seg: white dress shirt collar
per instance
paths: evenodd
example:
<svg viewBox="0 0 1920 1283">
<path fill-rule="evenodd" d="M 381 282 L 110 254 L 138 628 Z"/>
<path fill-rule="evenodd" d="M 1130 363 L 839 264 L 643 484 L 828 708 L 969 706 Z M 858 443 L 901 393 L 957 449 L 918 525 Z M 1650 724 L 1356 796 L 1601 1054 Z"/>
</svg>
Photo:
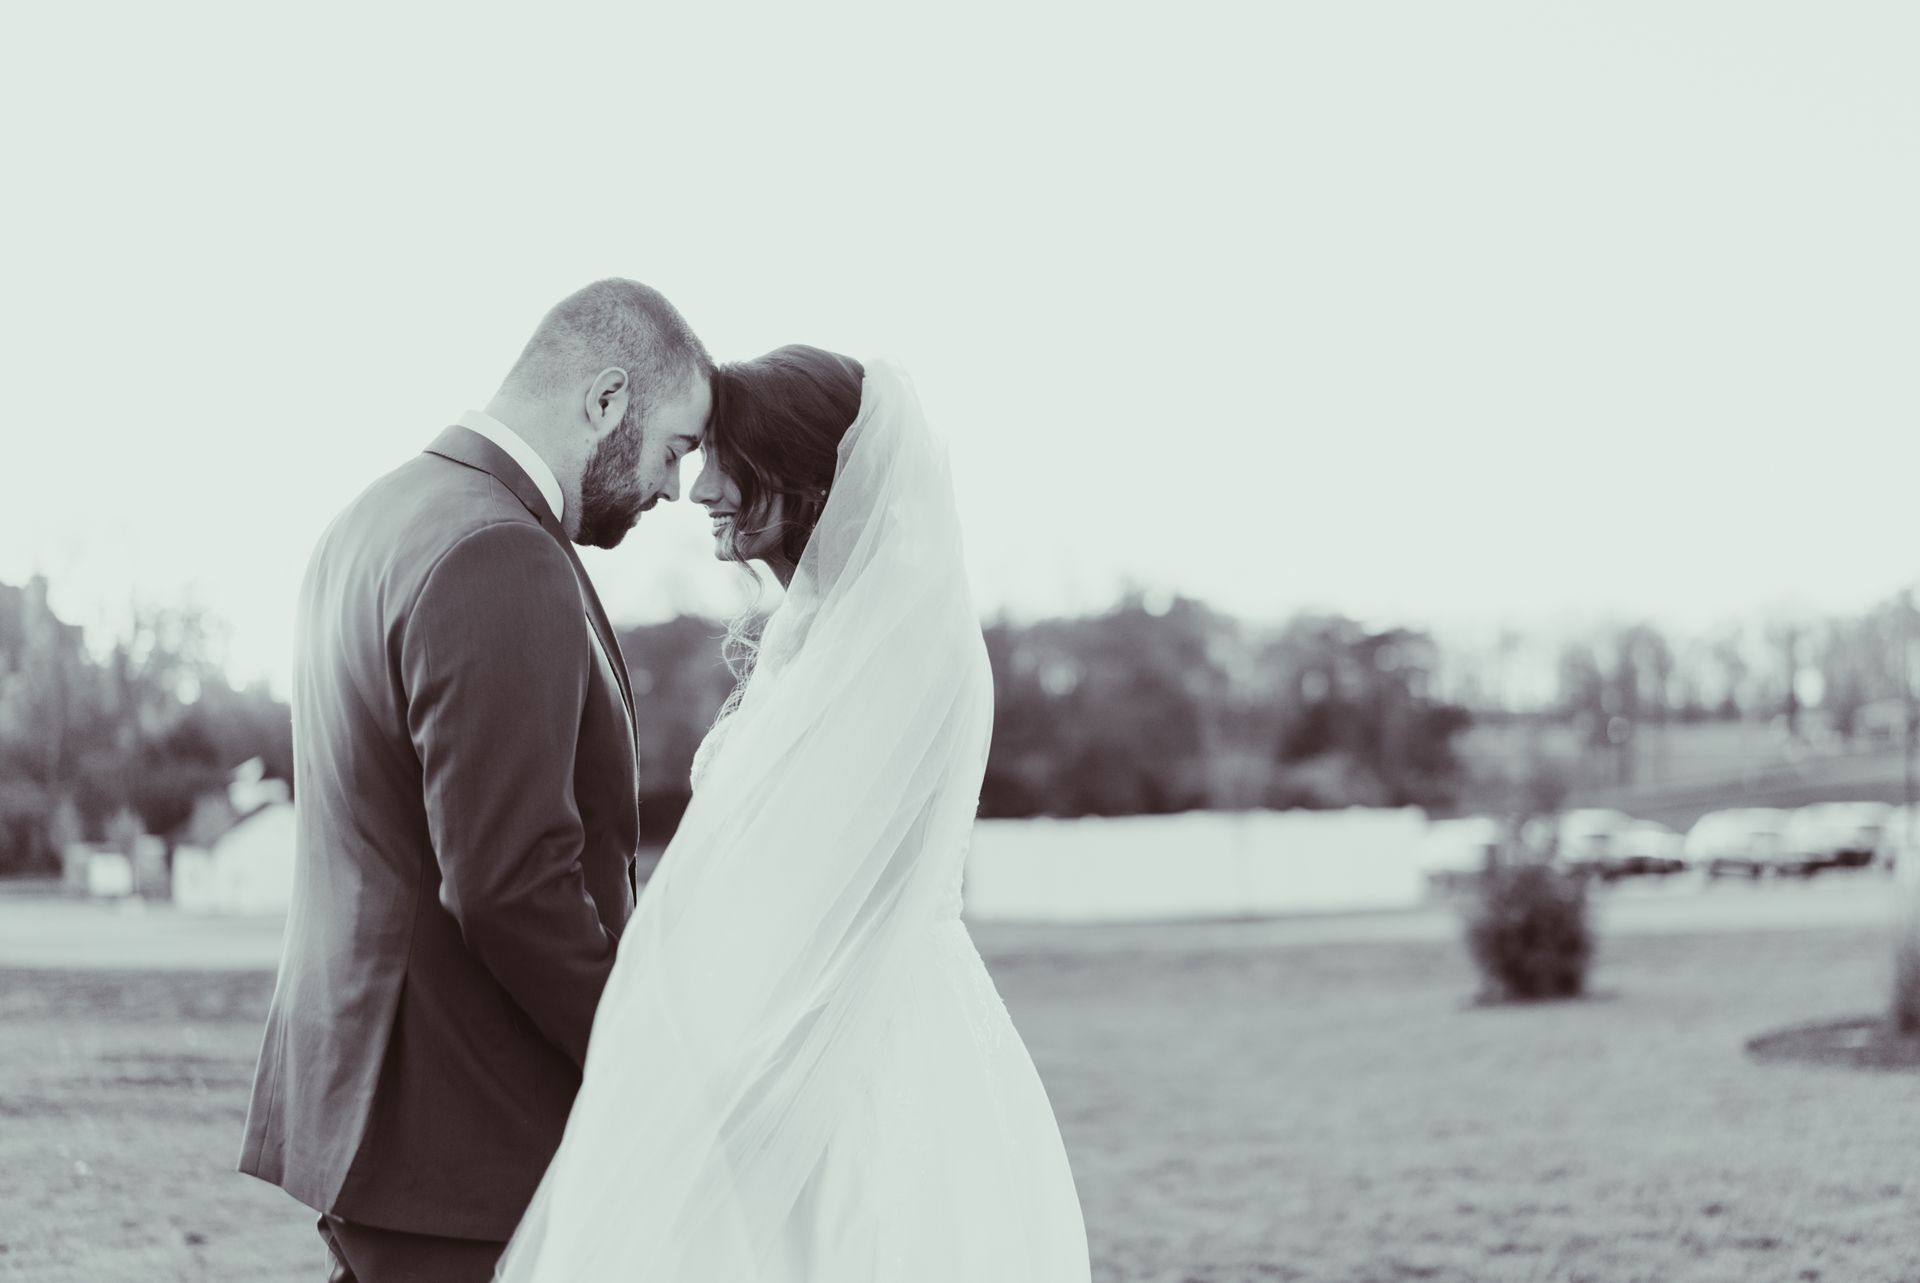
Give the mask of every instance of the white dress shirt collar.
<svg viewBox="0 0 1920 1283">
<path fill-rule="evenodd" d="M 563 519 L 564 496 L 554 471 L 539 454 L 520 436 L 498 420 L 480 411 L 470 409 L 458 419 L 458 425 L 479 434 L 503 450 L 533 481 L 547 502 L 556 520 Z"/>
</svg>

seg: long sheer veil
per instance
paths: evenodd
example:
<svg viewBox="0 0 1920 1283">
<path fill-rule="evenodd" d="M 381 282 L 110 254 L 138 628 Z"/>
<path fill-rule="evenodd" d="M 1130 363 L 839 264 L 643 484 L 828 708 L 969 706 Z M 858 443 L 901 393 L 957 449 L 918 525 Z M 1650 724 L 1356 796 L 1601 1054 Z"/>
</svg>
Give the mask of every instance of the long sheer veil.
<svg viewBox="0 0 1920 1283">
<path fill-rule="evenodd" d="M 744 1283 L 782 1278 L 777 1237 L 888 1032 L 886 990 L 898 964 L 944 916 L 956 913 L 961 868 L 986 758 L 992 718 L 991 678 L 967 583 L 948 464 L 906 376 L 889 363 L 868 363 L 858 417 L 843 439 L 829 500 L 785 598 L 765 627 L 757 667 L 625 937 L 595 1023 L 583 1083 L 562 1146 L 497 1271 L 507 1283 L 568 1283 L 615 1278 L 680 1283 Z"/>
</svg>

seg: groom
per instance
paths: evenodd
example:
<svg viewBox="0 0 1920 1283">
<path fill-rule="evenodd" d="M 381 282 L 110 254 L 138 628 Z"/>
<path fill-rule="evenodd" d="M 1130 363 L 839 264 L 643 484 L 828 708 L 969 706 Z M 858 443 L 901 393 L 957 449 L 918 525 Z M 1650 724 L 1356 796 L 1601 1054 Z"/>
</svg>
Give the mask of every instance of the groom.
<svg viewBox="0 0 1920 1283">
<path fill-rule="evenodd" d="M 492 401 L 356 498 L 320 537 L 301 588 L 293 693 L 297 813 L 296 890 L 246 1126 L 241 1170 L 277 1185 L 318 1211 L 335 1281 L 431 1283 L 487 1280 L 558 1144 L 580 1077 L 595 1008 L 635 899 L 632 874 L 638 831 L 632 694 L 617 641 L 572 544 L 613 548 L 654 502 L 679 496 L 679 460 L 698 445 L 710 408 L 710 357 L 678 312 L 653 289 L 611 279 L 579 290 L 549 311 Z"/>
</svg>

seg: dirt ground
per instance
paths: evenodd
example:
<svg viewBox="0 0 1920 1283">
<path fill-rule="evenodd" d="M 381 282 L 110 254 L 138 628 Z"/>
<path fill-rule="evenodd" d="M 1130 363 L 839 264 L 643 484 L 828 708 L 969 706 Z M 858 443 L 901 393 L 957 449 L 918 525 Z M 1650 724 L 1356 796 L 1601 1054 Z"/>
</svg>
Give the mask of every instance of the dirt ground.
<svg viewBox="0 0 1920 1283">
<path fill-rule="evenodd" d="M 1478 1009 L 1462 951 L 1449 940 L 1210 946 L 1203 934 L 1155 948 L 1079 947 L 1074 932 L 1020 931 L 989 949 L 989 959 L 1058 1109 L 1086 1208 L 1097 1279 L 1118 1283 L 1237 1283 L 1242 1280 L 1667 1283 L 1920 1283 L 1920 1075 L 1755 1063 L 1742 1050 L 1749 1037 L 1789 1024 L 1873 1011 L 1884 999 L 1890 952 L 1880 931 L 1840 928 L 1623 937 L 1604 946 L 1593 1000 L 1567 1005 Z M 271 980 L 263 970 L 167 972 L 0 970 L 0 1277 L 53 1281 L 319 1280 L 324 1270 L 310 1215 L 281 1194 L 233 1173 L 248 1082 Z"/>
</svg>

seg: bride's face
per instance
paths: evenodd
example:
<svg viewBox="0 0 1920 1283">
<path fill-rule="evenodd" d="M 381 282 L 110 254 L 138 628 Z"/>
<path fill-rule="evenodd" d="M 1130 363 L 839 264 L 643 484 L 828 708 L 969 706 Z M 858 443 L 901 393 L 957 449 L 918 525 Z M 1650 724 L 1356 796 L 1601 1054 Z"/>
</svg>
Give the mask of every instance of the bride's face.
<svg viewBox="0 0 1920 1283">
<path fill-rule="evenodd" d="M 703 466 L 690 495 L 691 499 L 707 509 L 712 519 L 717 559 L 737 561 L 763 560 L 778 549 L 784 503 L 783 496 L 773 494 L 765 512 L 755 518 L 749 513 L 752 529 L 740 525 L 742 495 L 738 484 L 720 465 L 712 451 L 703 451 Z"/>
</svg>

